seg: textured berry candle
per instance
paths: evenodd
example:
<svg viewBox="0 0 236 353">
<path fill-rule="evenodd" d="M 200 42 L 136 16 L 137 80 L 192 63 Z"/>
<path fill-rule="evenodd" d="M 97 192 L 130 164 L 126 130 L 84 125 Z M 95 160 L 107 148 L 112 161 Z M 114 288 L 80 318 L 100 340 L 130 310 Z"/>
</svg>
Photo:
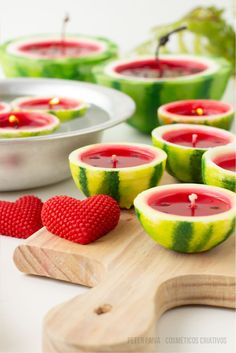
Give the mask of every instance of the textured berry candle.
<svg viewBox="0 0 236 353">
<path fill-rule="evenodd" d="M 80 100 L 74 98 L 62 97 L 24 97 L 16 99 L 12 102 L 12 106 L 13 106 L 15 110 L 26 111 L 42 111 L 51 114 L 55 115 L 63 122 L 79 117 L 83 116 L 86 112 L 89 106 L 88 104 Z"/>
<path fill-rule="evenodd" d="M 236 161 L 235 144 L 231 144 L 233 145 L 223 147 L 219 147 L 212 149 L 208 151 L 203 155 L 202 162 L 202 175 L 204 183 L 206 184 L 218 186 L 228 189 L 235 192 L 236 186 Z"/>
<path fill-rule="evenodd" d="M 226 61 L 217 59 L 209 59 L 197 56 L 177 55 L 161 55 L 158 60 L 154 57 L 140 57 L 127 60 L 111 62 L 101 67 L 96 67 L 94 70 L 96 81 L 100 84 L 108 86 L 122 91 L 132 97 L 136 104 L 136 113 L 130 118 L 128 122 L 142 132 L 149 133 L 158 125 L 157 110 L 161 105 L 176 100 L 185 99 L 206 98 L 219 99 L 224 91 L 227 81 L 230 75 L 231 69 L 229 65 Z"/>
<path fill-rule="evenodd" d="M 35 136 L 47 134 L 51 133 L 60 126 L 59 120 L 54 116 L 49 114 L 36 112 L 32 113 L 28 112 L 10 112 L 6 113 L 0 113 L 0 137 L 22 137 Z"/>
<path fill-rule="evenodd" d="M 203 100 L 187 100 L 174 102 L 163 105 L 158 109 L 158 118 L 161 125 L 177 123 L 199 124 L 218 127 L 224 129 L 229 130 L 233 121 L 234 117 L 234 110 L 232 105 L 218 101 L 212 100 Z"/>
<path fill-rule="evenodd" d="M 138 193 L 150 187 L 158 185 L 165 168 L 166 157 L 166 153 L 159 149 L 147 145 L 126 143 L 115 143 L 113 144 L 99 144 L 83 147 L 71 153 L 69 157 L 71 172 L 74 180 L 79 189 L 87 196 L 99 194 L 108 194 L 118 201 L 121 208 L 129 208 L 133 205 L 133 201 Z"/>
<path fill-rule="evenodd" d="M 146 232 L 157 242 L 163 246 L 172 250 L 189 253 L 206 251 L 214 247 L 219 244 L 230 236 L 234 229 L 235 223 L 236 200 L 234 193 L 228 190 L 212 186 L 193 184 L 174 184 L 157 187 L 147 190 L 138 195 L 134 201 L 135 210 L 140 221 Z"/>
<path fill-rule="evenodd" d="M 167 167 L 168 172 L 179 180 L 186 182 L 202 182 L 201 171 L 201 161 L 203 153 L 213 147 L 226 145 L 232 143 L 235 139 L 234 135 L 227 131 L 217 128 L 199 125 L 183 124 L 178 124 L 174 125 L 168 125 L 156 128 L 152 133 L 152 137 L 154 146 L 161 148 L 168 154 Z"/>
</svg>

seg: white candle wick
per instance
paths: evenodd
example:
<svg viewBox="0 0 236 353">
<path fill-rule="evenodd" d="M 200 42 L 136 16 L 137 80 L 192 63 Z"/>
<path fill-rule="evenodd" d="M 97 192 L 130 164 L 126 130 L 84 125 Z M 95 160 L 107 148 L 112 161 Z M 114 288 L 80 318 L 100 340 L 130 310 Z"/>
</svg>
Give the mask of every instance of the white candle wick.
<svg viewBox="0 0 236 353">
<path fill-rule="evenodd" d="M 198 134 L 192 134 L 192 146 L 195 147 L 197 142 L 198 136 Z"/>
<path fill-rule="evenodd" d="M 190 205 L 191 209 L 195 209 L 196 207 L 196 200 L 198 199 L 198 195 L 194 193 L 193 193 L 189 195 L 188 198 L 190 202 Z"/>
<path fill-rule="evenodd" d="M 113 168 L 116 168 L 117 162 L 118 162 L 117 155 L 113 154 L 111 157 L 112 162 L 113 164 Z"/>
</svg>

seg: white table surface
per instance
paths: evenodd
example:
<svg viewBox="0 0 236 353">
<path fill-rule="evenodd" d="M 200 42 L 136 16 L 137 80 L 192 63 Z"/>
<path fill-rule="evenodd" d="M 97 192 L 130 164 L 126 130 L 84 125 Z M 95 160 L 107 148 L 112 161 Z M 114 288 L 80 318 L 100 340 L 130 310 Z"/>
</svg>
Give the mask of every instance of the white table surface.
<svg viewBox="0 0 236 353">
<path fill-rule="evenodd" d="M 41 346 L 41 328 L 43 316 L 54 306 L 88 290 L 84 287 L 49 279 L 25 275 L 19 272 L 14 265 L 12 258 L 15 247 L 23 242 L 23 240 L 0 236 L 0 352 L 23 352 L 40 352 Z M 235 348 L 234 330 L 236 324 L 234 311 L 220 308 L 190 306 L 171 310 L 163 315 L 158 324 L 157 334 L 159 345 L 158 352 L 233 352 Z M 138 132 L 124 123 L 105 132 L 103 141 L 130 141 L 146 143 L 150 143 L 150 138 Z M 68 195 L 78 198 L 82 197 L 71 179 L 55 185 L 28 191 L 45 200 L 55 195 Z M 14 200 L 25 192 L 18 192 L 0 193 L 0 200 Z M 224 100 L 233 102 L 233 87 L 231 82 L 228 87 Z M 170 343 L 177 339 L 181 339 L 183 343 Z"/>
</svg>

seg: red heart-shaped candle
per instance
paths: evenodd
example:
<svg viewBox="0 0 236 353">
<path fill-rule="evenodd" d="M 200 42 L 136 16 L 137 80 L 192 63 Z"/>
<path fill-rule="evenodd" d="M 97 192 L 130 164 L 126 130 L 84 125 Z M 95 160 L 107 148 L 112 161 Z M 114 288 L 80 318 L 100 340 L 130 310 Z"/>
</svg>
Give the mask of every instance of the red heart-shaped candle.
<svg viewBox="0 0 236 353">
<path fill-rule="evenodd" d="M 43 203 L 40 199 L 32 195 L 20 197 L 16 202 L 0 201 L 0 234 L 20 238 L 27 238 L 42 227 L 41 216 L 41 211 Z"/>
<path fill-rule="evenodd" d="M 120 209 L 118 204 L 112 197 L 105 195 L 96 195 L 88 198 L 82 201 L 66 196 L 57 196 L 52 198 L 45 202 L 42 211 L 42 220 L 43 224 L 51 233 L 71 241 L 82 244 L 87 244 L 96 240 L 110 231 L 118 224 L 120 213 Z"/>
</svg>

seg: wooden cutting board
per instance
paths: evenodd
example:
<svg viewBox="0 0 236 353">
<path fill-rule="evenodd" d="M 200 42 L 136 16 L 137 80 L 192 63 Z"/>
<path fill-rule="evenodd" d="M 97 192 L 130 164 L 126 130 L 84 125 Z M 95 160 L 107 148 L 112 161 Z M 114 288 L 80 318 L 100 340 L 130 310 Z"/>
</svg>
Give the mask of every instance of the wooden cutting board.
<svg viewBox="0 0 236 353">
<path fill-rule="evenodd" d="M 44 228 L 31 237 L 22 245 L 17 248 L 14 255 L 14 261 L 19 270 L 25 273 L 38 275 L 80 284 L 95 288 L 64 303 L 53 308 L 45 317 L 43 328 L 43 352 L 47 353 L 58 352 L 62 353 L 87 352 L 148 352 L 155 349 L 154 344 L 147 344 L 143 338 L 155 336 L 155 326 L 158 319 L 166 310 L 178 306 L 192 304 L 203 304 L 231 308 L 235 307 L 234 237 L 232 236 L 224 243 L 211 251 L 200 254 L 181 254 L 169 251 L 159 246 L 145 234 L 132 211 L 123 211 L 118 227 L 109 234 L 94 243 L 85 246 L 76 244 L 60 238 L 50 233 Z"/>
</svg>

